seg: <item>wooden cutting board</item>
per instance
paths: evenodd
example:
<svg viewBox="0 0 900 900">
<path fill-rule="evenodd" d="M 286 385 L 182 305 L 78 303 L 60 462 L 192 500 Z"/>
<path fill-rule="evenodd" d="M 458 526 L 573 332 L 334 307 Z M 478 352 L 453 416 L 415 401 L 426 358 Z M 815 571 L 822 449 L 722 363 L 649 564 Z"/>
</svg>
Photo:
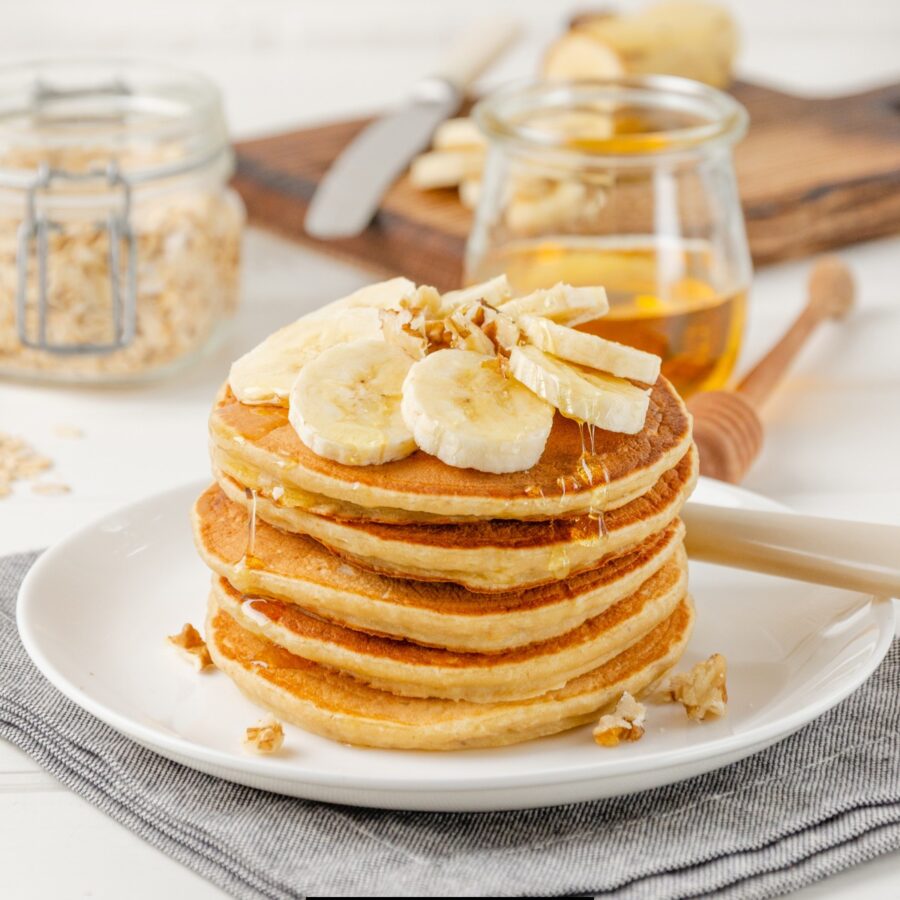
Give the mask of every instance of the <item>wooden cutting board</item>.
<svg viewBox="0 0 900 900">
<path fill-rule="evenodd" d="M 748 83 L 737 83 L 732 92 L 750 110 L 751 130 L 736 150 L 736 168 L 754 263 L 761 265 L 900 231 L 900 83 L 857 95 L 826 99 L 803 99 Z M 251 221 L 387 275 L 400 273 L 443 290 L 460 285 L 465 242 L 472 216 L 458 201 L 454 190 L 420 192 L 402 178 L 386 196 L 376 220 L 363 235 L 347 240 L 320 242 L 308 237 L 302 228 L 307 206 L 324 172 L 341 149 L 370 120 L 354 120 L 300 130 L 237 144 L 236 187 L 244 198 Z"/>
</svg>

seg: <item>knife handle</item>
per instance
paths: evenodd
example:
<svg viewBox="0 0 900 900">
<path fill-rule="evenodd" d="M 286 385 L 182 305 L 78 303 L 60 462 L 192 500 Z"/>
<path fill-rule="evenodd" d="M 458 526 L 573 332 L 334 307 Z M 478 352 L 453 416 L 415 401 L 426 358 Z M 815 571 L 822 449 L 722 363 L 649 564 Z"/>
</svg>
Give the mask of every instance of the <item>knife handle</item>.
<svg viewBox="0 0 900 900">
<path fill-rule="evenodd" d="M 433 76 L 449 83 L 462 94 L 487 68 L 517 40 L 521 33 L 521 28 L 518 22 L 505 16 L 481 20 L 456 39 L 440 66 Z"/>
</svg>

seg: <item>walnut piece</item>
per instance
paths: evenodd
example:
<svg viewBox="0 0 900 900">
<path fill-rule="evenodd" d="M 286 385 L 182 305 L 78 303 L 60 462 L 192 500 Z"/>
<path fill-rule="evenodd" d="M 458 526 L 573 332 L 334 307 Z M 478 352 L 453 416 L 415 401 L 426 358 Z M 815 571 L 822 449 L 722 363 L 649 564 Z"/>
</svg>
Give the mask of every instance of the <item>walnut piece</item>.
<svg viewBox="0 0 900 900">
<path fill-rule="evenodd" d="M 177 649 L 184 659 L 191 663 L 198 671 L 202 671 L 214 665 L 205 642 L 195 627 L 187 622 L 177 635 L 168 636 L 167 640 Z"/>
<path fill-rule="evenodd" d="M 727 700 L 726 673 L 726 659 L 720 654 L 713 654 L 706 660 L 696 664 L 689 672 L 671 675 L 660 688 L 661 694 L 668 700 L 682 703 L 689 717 L 696 721 L 702 721 L 709 717 L 719 717 L 725 715 Z"/>
<path fill-rule="evenodd" d="M 260 722 L 258 726 L 247 728 L 243 744 L 246 751 L 258 754 L 271 754 L 276 752 L 283 746 L 284 732 L 281 723 L 272 719 L 264 722 Z"/>
<path fill-rule="evenodd" d="M 595 741 L 598 745 L 609 747 L 617 746 L 622 740 L 631 742 L 639 740 L 644 734 L 643 724 L 645 719 L 646 711 L 645 706 L 636 700 L 627 690 L 621 696 L 613 713 L 604 715 L 599 720 L 592 733 Z"/>
</svg>

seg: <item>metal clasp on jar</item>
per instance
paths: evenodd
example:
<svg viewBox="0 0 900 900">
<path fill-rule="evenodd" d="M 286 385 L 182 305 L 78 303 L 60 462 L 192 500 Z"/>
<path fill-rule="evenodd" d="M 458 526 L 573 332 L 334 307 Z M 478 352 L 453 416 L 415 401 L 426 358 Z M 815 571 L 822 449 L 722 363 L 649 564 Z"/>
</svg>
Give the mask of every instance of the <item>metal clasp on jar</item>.
<svg viewBox="0 0 900 900">
<path fill-rule="evenodd" d="M 136 325 L 136 238 L 130 222 L 131 206 L 131 186 L 112 160 L 104 170 L 76 173 L 41 165 L 34 180 L 27 189 L 25 217 L 18 230 L 16 303 L 18 336 L 24 346 L 58 354 L 96 354 L 109 353 L 129 345 L 134 338 Z M 95 181 L 103 179 L 109 189 L 121 193 L 120 205 L 94 224 L 99 232 L 106 231 L 108 236 L 108 266 L 110 283 L 112 340 L 99 343 L 75 343 L 53 342 L 48 336 L 51 287 L 48 272 L 51 232 L 65 232 L 65 223 L 51 219 L 38 201 L 41 193 L 50 189 L 55 181 Z M 29 299 L 28 278 L 32 247 L 37 265 L 37 300 Z M 29 328 L 29 309 L 36 305 L 36 327 Z M 122 275 L 122 247 L 125 251 L 125 275 Z"/>
</svg>

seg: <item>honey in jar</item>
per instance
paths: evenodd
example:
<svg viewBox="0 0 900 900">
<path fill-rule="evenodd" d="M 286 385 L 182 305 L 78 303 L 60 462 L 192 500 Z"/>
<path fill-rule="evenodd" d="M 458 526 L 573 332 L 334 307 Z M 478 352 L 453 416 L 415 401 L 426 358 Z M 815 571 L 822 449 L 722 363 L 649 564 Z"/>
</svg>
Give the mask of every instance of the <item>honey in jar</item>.
<svg viewBox="0 0 900 900">
<path fill-rule="evenodd" d="M 660 355 L 663 372 L 684 396 L 724 385 L 735 366 L 741 344 L 751 266 L 732 162 L 732 146 L 746 128 L 746 112 L 732 97 L 706 86 L 678 78 L 650 76 L 606 82 L 538 85 L 505 89 L 479 103 L 473 114 L 489 142 L 480 202 L 467 248 L 466 280 L 472 284 L 505 272 L 516 295 L 561 283 L 605 287 L 610 303 L 609 315 L 579 327 L 586 331 Z"/>
</svg>

